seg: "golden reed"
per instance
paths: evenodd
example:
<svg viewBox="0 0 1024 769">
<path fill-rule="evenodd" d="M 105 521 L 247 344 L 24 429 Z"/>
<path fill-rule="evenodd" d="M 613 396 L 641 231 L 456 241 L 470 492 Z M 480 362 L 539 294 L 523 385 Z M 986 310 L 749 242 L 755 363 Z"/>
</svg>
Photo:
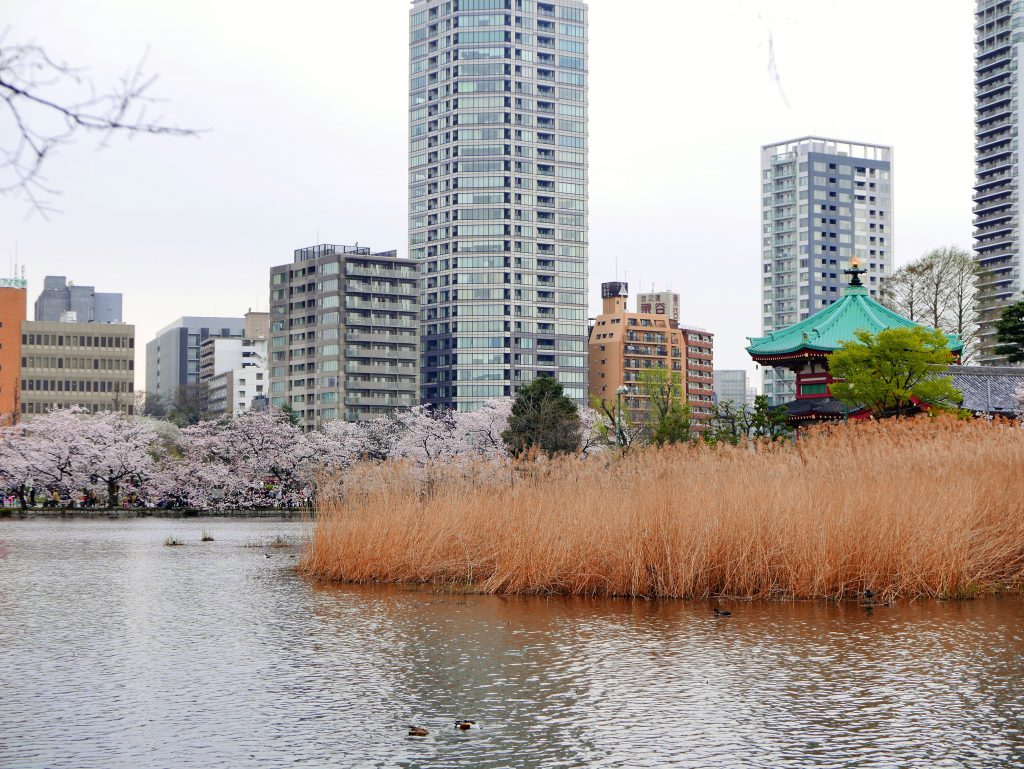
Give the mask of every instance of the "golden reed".
<svg viewBox="0 0 1024 769">
<path fill-rule="evenodd" d="M 785 599 L 854 597 L 869 588 L 884 600 L 927 596 L 962 597 L 1021 589 L 1024 575 L 1024 430 L 1008 424 L 924 419 L 834 426 L 813 432 L 798 443 L 758 448 L 688 446 L 634 451 L 622 458 L 613 455 L 494 467 L 483 464 L 418 469 L 399 463 L 359 466 L 345 477 L 345 498 L 324 499 L 299 569 L 316 578 L 351 582 L 455 584 L 477 592 L 689 598 L 720 596 Z"/>
</svg>

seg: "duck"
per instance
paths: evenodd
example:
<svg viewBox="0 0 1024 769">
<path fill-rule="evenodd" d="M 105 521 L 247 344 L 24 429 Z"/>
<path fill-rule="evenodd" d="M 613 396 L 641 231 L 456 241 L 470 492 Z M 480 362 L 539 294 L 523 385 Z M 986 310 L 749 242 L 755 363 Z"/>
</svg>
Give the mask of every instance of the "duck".
<svg viewBox="0 0 1024 769">
<path fill-rule="evenodd" d="M 871 589 L 866 589 L 863 593 L 863 597 L 870 602 L 874 598 L 875 594 Z"/>
<path fill-rule="evenodd" d="M 408 734 L 415 737 L 424 737 L 429 734 L 428 730 L 424 728 L 416 726 L 410 726 Z"/>
<path fill-rule="evenodd" d="M 714 608 L 713 613 L 715 617 L 722 617 L 731 616 L 731 612 L 727 610 L 722 610 L 718 608 Z"/>
<path fill-rule="evenodd" d="M 468 730 L 474 727 L 477 722 L 470 720 L 457 720 L 453 723 L 455 727 L 461 730 Z"/>
</svg>

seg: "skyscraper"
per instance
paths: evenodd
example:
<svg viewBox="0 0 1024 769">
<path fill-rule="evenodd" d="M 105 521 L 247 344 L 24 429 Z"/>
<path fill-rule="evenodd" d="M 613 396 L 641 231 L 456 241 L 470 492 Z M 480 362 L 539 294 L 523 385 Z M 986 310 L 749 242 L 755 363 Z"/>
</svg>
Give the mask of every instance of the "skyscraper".
<svg viewBox="0 0 1024 769">
<path fill-rule="evenodd" d="M 1005 307 L 1021 297 L 1021 238 L 1018 206 L 1021 198 L 1021 180 L 1018 174 L 1018 137 L 1020 128 L 1017 94 L 1024 36 L 1024 5 L 1008 0 L 977 0 L 975 15 L 975 71 L 976 177 L 974 197 L 975 251 L 979 269 L 976 300 L 979 328 L 978 359 L 981 364 L 1001 362 L 992 349 L 997 344 L 995 325 Z"/>
<path fill-rule="evenodd" d="M 584 404 L 587 390 L 587 5 L 579 0 L 414 0 L 410 21 L 410 256 L 420 262 L 421 394 L 423 402 L 467 411 L 477 408 L 488 398 L 508 396 L 538 376 L 556 376 L 569 396 Z"/>
<path fill-rule="evenodd" d="M 762 147 L 762 328 L 764 335 L 799 322 L 842 297 L 842 270 L 855 254 L 867 270 L 864 280 L 871 296 L 878 298 L 883 281 L 893 272 L 892 147 L 813 137 L 805 137 Z M 764 393 L 774 405 L 795 399 L 793 374 L 782 369 L 763 369 Z"/>
</svg>

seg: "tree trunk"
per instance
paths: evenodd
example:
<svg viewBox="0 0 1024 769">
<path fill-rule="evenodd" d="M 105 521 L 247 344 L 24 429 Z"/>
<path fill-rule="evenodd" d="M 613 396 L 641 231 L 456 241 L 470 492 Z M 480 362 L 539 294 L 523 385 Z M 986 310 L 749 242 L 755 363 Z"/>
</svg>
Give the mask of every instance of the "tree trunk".
<svg viewBox="0 0 1024 769">
<path fill-rule="evenodd" d="M 117 505 L 118 500 L 119 488 L 116 480 L 111 479 L 107 481 L 107 506 L 108 510 L 113 510 Z"/>
</svg>

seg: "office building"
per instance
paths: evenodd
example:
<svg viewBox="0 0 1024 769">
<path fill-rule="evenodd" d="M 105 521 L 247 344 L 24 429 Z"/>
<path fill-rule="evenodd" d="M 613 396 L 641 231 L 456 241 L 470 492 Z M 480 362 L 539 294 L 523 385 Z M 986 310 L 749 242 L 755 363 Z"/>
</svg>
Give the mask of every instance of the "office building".
<svg viewBox="0 0 1024 769">
<path fill-rule="evenodd" d="M 1024 5 L 1008 0 L 977 0 L 975 10 L 975 145 L 976 179 L 974 189 L 974 244 L 978 266 L 977 291 L 975 302 L 979 326 L 978 343 L 978 361 L 983 364 L 999 364 L 1006 360 L 995 354 L 994 348 L 998 343 L 995 325 L 1007 305 L 1021 299 L 1021 228 L 1020 219 L 1021 185 L 1018 144 L 1021 127 L 1018 100 L 1024 36 Z"/>
<path fill-rule="evenodd" d="M 746 370 L 733 370 L 715 369 L 713 373 L 714 383 L 714 393 L 716 403 L 731 403 L 738 409 L 744 406 L 753 407 L 757 389 L 748 386 L 748 379 Z"/>
<path fill-rule="evenodd" d="M 73 322 L 122 323 L 122 294 L 96 292 L 95 287 L 78 285 L 68 282 L 65 276 L 45 276 L 43 290 L 35 301 L 34 312 L 34 320 L 46 322 L 59 322 L 63 320 Z"/>
<path fill-rule="evenodd" d="M 134 413 L 135 332 L 133 325 L 29 321 L 21 322 L 20 414 L 25 420 L 54 408 L 81 406 L 93 413 L 101 411 L 119 411 L 130 415 Z"/>
<path fill-rule="evenodd" d="M 584 405 L 587 388 L 587 152 L 588 66 L 587 5 L 577 0 L 414 0 L 411 11 L 410 56 L 409 249 L 421 272 L 421 393 L 424 403 L 463 410 L 477 409 L 489 398 L 509 396 L 538 376 L 556 376 L 573 400 Z"/>
<path fill-rule="evenodd" d="M 390 251 L 374 253 L 367 247 L 322 244 L 294 251 L 294 262 L 270 269 L 270 406 L 290 406 L 298 415 L 303 428 L 311 431 L 332 420 L 362 421 L 417 404 L 418 316 L 417 264 Z"/>
<path fill-rule="evenodd" d="M 837 301 L 842 295 L 842 270 L 855 254 L 867 270 L 865 282 L 870 296 L 879 298 L 883 281 L 893 272 L 892 147 L 814 137 L 805 137 L 762 147 L 762 332 L 766 335 L 795 324 Z M 785 368 L 763 368 L 763 393 L 776 405 L 795 399 L 795 376 Z"/>
<path fill-rule="evenodd" d="M 202 341 L 210 337 L 242 339 L 245 329 L 245 318 L 205 317 L 186 316 L 179 318 L 158 332 L 154 339 L 146 344 L 146 394 L 157 396 L 165 402 L 171 401 L 179 387 L 191 385 L 199 386 L 200 380 L 200 349 Z"/>
<path fill-rule="evenodd" d="M 628 284 L 621 282 L 602 283 L 602 312 L 594 321 L 589 338 L 589 394 L 615 408 L 619 386 L 625 386 L 622 404 L 635 424 L 647 421 L 650 409 L 648 399 L 642 384 L 643 371 L 654 368 L 664 368 L 678 378 L 681 392 L 690 407 L 692 424 L 698 432 L 708 428 L 713 411 L 713 335 L 706 330 L 682 327 L 666 313 L 627 311 Z"/>
<path fill-rule="evenodd" d="M 269 313 L 254 313 L 250 311 L 245 317 L 245 336 L 241 338 L 208 337 L 200 344 L 200 383 L 205 389 L 206 412 L 211 416 L 227 415 L 236 416 L 250 409 L 254 398 L 269 395 L 269 382 L 267 356 Z"/>
<path fill-rule="evenodd" d="M 0 426 L 17 422 L 20 411 L 19 404 L 19 391 L 21 352 L 21 324 L 26 320 L 27 304 L 27 284 L 23 278 L 0 279 Z"/>
</svg>

